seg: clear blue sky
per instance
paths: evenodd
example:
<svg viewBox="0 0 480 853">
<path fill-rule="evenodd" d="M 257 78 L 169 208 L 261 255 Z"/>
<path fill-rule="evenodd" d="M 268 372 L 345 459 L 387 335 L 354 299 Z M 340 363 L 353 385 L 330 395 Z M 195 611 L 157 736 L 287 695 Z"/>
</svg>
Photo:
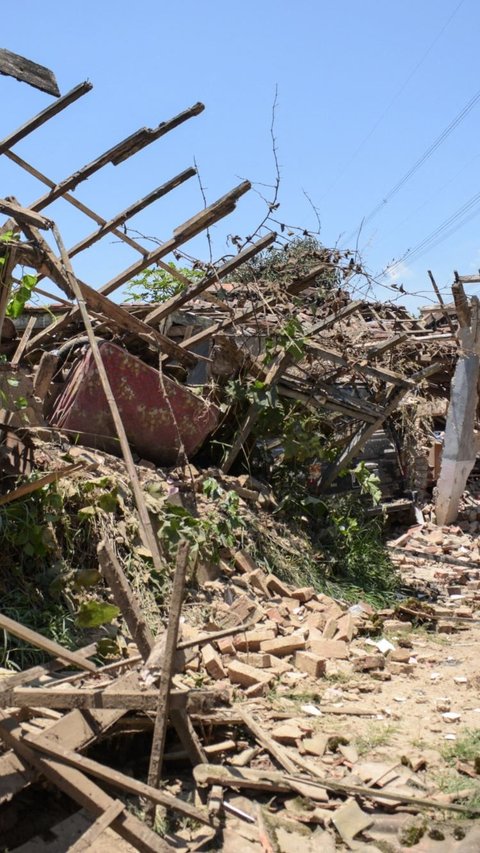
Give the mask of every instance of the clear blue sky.
<svg viewBox="0 0 480 853">
<path fill-rule="evenodd" d="M 54 69 L 62 93 L 88 77 L 95 86 L 91 92 L 14 149 L 55 180 L 60 180 L 139 127 L 152 127 L 199 100 L 207 105 L 204 112 L 119 167 L 108 166 L 77 189 L 77 196 L 108 218 L 197 159 L 209 203 L 243 179 L 269 184 L 275 177 L 269 128 L 275 87 L 279 88 L 275 127 L 281 171 L 279 220 L 315 230 L 316 220 L 304 189 L 320 211 L 322 240 L 327 246 L 344 240 L 408 170 L 480 88 L 478 53 L 480 5 L 473 0 L 331 0 L 206 2 L 145 0 L 86 0 L 71 2 L 25 0 L 3 5 L 0 45 Z M 367 267 L 376 273 L 428 235 L 480 189 L 478 185 L 480 100 L 456 129 L 359 235 Z M 479 215 L 423 256 L 405 260 L 395 274 L 409 292 L 430 291 L 426 270 L 432 268 L 442 288 L 450 285 L 453 268 L 469 274 L 480 268 Z M 164 239 L 203 205 L 195 177 L 129 223 L 142 232 Z M 135 259 L 135 253 L 109 238 L 74 261 L 79 276 L 98 287 Z M 48 104 L 52 98 L 6 77 L 0 77 L 2 137 Z M 213 231 L 215 257 L 225 254 L 227 233 L 247 235 L 261 219 L 264 208 L 254 191 L 241 199 L 236 212 Z M 42 194 L 44 188 L 2 157 L 0 161 L 1 195 L 14 194 L 26 205 Z M 49 209 L 70 245 L 92 230 L 87 220 L 61 201 Z M 207 260 L 208 248 L 203 237 L 185 248 Z M 390 291 L 378 289 L 379 298 L 388 298 Z"/>
</svg>

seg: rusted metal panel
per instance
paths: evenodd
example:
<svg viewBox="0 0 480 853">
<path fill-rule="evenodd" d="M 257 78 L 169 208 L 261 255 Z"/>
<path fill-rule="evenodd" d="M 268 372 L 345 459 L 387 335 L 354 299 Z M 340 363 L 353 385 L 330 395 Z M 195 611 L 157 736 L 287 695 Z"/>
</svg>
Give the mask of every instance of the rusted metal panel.
<svg viewBox="0 0 480 853">
<path fill-rule="evenodd" d="M 190 391 L 114 344 L 102 342 L 100 350 L 129 441 L 141 457 L 160 465 L 172 465 L 178 462 L 182 447 L 190 459 L 217 424 L 219 416 L 217 407 L 204 401 Z M 50 416 L 50 425 L 79 433 L 83 444 L 115 453 L 119 452 L 114 426 L 91 351 L 89 351 L 73 367 L 64 389 L 56 401 Z"/>
</svg>

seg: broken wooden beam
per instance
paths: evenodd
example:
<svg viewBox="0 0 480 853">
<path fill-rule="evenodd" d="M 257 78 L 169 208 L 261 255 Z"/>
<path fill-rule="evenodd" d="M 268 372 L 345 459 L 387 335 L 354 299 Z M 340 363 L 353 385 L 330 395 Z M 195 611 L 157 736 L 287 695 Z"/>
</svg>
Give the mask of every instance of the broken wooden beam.
<svg viewBox="0 0 480 853">
<path fill-rule="evenodd" d="M 33 203 L 29 207 L 37 212 L 43 209 L 93 175 L 107 164 L 118 165 L 189 119 L 200 114 L 205 108 L 203 104 L 199 102 L 166 121 L 162 122 L 155 128 L 141 128 L 60 182 L 52 189 Z"/>
<path fill-rule="evenodd" d="M 119 800 L 114 800 L 110 806 L 103 812 L 99 816 L 72 846 L 69 847 L 69 853 L 83 853 L 90 850 L 94 841 L 98 839 L 112 823 L 125 809 L 125 804 Z"/>
<path fill-rule="evenodd" d="M 196 808 L 185 801 L 142 782 L 130 776 L 73 751 L 65 748 L 60 744 L 45 740 L 41 742 L 27 735 L 25 742 L 36 751 L 62 761 L 107 784 L 132 794 L 143 797 L 156 804 L 164 806 L 186 817 L 208 824 L 210 822 L 207 812 Z"/>
<path fill-rule="evenodd" d="M 69 476 L 85 468 L 85 462 L 78 462 L 73 464 L 49 473 L 40 477 L 37 479 L 22 485 L 0 497 L 0 506 L 7 504 L 34 492 L 64 477 Z"/>
<path fill-rule="evenodd" d="M 152 742 L 148 778 L 149 785 L 158 788 L 160 782 L 167 725 L 169 709 L 171 705 L 171 682 L 174 671 L 175 654 L 178 640 L 178 632 L 190 550 L 190 544 L 183 539 L 178 546 L 171 598 L 169 605 L 169 617 L 166 635 L 165 649 L 157 699 L 157 709 Z"/>
<path fill-rule="evenodd" d="M 53 685 L 46 688 L 20 686 L 0 692 L 0 708 L 29 707 L 40 707 L 56 709 L 77 709 L 87 711 L 92 709 L 121 711 L 126 712 L 131 710 L 142 711 L 155 711 L 158 705 L 159 690 L 154 688 L 140 690 L 137 685 L 130 689 L 125 689 L 121 686 L 114 690 L 116 684 L 111 684 L 112 690 L 107 692 L 105 688 L 85 687 L 80 688 L 68 687 L 57 688 Z M 210 690 L 170 690 L 168 704 L 170 710 L 194 708 L 198 703 L 212 702 L 216 699 L 225 699 L 225 690 Z M 2 620 L 6 617 L 0 617 L 0 629 L 2 626 Z"/>
<path fill-rule="evenodd" d="M 0 629 L 49 654 L 81 669 L 94 673 L 96 672 L 96 666 L 80 654 L 66 649 L 58 643 L 47 638 L 35 631 L 0 613 Z"/>
<path fill-rule="evenodd" d="M 0 721 L 0 738 L 31 766 L 70 797 L 97 817 L 101 815 L 112 806 L 114 800 L 79 770 L 55 759 L 41 756 L 25 743 L 21 735 L 21 730 L 16 721 L 1 714 Z M 130 812 L 125 810 L 113 821 L 112 826 L 118 834 L 134 846 L 134 849 L 146 853 L 164 853 L 172 848 L 168 844 Z"/>
<path fill-rule="evenodd" d="M 60 91 L 53 71 L 44 66 L 32 61 L 27 58 L 2 48 L 0 51 L 0 74 L 6 76 L 10 76 L 19 81 L 24 82 L 31 86 L 55 97 L 60 97 Z"/>
<path fill-rule="evenodd" d="M 71 258 L 90 247 L 105 236 L 116 229 L 138 213 L 192 177 L 196 174 L 196 169 L 191 166 L 158 187 L 139 200 L 129 206 L 72 247 L 68 249 L 68 253 Z"/>
<path fill-rule="evenodd" d="M 142 615 L 141 608 L 136 598 L 116 556 L 108 542 L 104 539 L 98 544 L 97 553 L 102 575 L 108 584 L 115 602 L 119 608 L 135 643 L 145 661 L 148 657 L 154 645 L 154 637 Z"/>
</svg>

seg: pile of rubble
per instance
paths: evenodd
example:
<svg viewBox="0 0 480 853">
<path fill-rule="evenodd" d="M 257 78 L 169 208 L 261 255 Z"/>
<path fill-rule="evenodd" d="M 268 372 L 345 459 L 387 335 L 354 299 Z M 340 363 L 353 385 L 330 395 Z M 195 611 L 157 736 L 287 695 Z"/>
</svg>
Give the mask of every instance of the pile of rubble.
<svg viewBox="0 0 480 853">
<path fill-rule="evenodd" d="M 107 664 L 102 632 L 86 632 L 84 647 L 73 649 L 24 623 L 12 610 L 0 613 L 0 629 L 49 661 L 0 675 L 0 831 L 2 850 L 104 850 L 115 832 L 129 850 L 206 849 L 282 851 L 304 844 L 309 849 L 399 850 L 426 834 L 425 813 L 476 815 L 478 761 L 464 754 L 460 770 L 472 783 L 448 794 L 428 771 L 442 759 L 439 753 L 400 744 L 395 757 L 379 755 L 365 726 L 409 725 L 398 709 L 431 703 L 437 733 L 462 721 L 473 726 L 478 707 L 456 708 L 448 696 L 428 696 L 419 683 L 436 660 L 431 638 L 470 633 L 475 643 L 480 583 L 476 500 L 455 529 L 433 525 L 433 507 L 418 504 L 438 478 L 452 374 L 459 377 L 469 461 L 448 440 L 442 471 L 454 479 L 456 497 L 444 511 L 457 512 L 473 452 L 476 396 L 464 393 L 468 377 L 475 379 L 478 302 L 466 300 L 461 278 L 454 285 L 455 311 L 443 305 L 415 319 L 403 309 L 353 299 L 346 290 L 351 277 L 363 273 L 350 254 L 315 246 L 307 266 L 295 267 L 287 246 L 280 277 L 265 273 L 277 235 L 269 231 L 217 265 L 203 264 L 194 281 L 163 260 L 232 211 L 251 185 L 246 181 L 186 221 L 152 251 L 129 235 L 125 222 L 197 173 L 191 166 L 108 220 L 79 200 L 73 191 L 107 164 L 116 166 L 203 110 L 199 103 L 154 128 L 142 128 L 61 181 L 52 181 L 11 149 L 92 88 L 85 82 L 46 107 L 0 143 L 0 152 L 48 187 L 47 193 L 26 207 L 10 194 L 0 200 L 5 220 L 0 229 L 0 375 L 2 595 L 16 582 L 6 523 L 21 524 L 13 509 L 46 494 L 51 485 L 91 497 L 70 523 L 81 546 L 70 569 L 72 584 L 101 585 L 103 617 L 95 627 L 113 622 Z M 270 486 L 247 471 L 262 413 L 280 399 L 296 417 L 311 413 L 330 442 L 327 462 L 316 459 L 302 482 L 316 494 L 343 487 L 337 476 L 363 457 L 366 470 L 385 477 L 382 496 L 415 513 L 421 524 L 390 543 L 392 560 L 400 565 L 406 584 L 411 570 L 416 595 L 380 612 L 361 599 L 352 604 L 320 592 L 320 581 L 297 587 L 256 563 L 249 524 L 261 535 L 278 504 Z M 111 233 L 140 256 L 133 264 L 96 290 L 77 277 L 71 259 Z M 178 292 L 159 304 L 118 304 L 109 297 L 139 275 L 158 266 L 180 285 Z M 198 518 L 213 522 L 205 484 L 239 500 L 239 531 L 214 527 L 215 559 L 202 562 Z M 58 227 L 44 210 L 60 198 L 97 224 L 94 231 L 67 250 Z M 52 585 L 65 554 L 51 517 L 35 541 L 52 540 Z M 437 819 L 433 829 L 454 849 L 462 850 L 457 829 Z M 281 430 L 266 447 L 271 471 L 284 452 Z M 162 537 L 155 505 L 172 506 L 170 537 Z M 33 291 L 53 301 L 47 310 L 27 305 Z M 478 684 L 474 670 L 454 681 L 459 690 Z M 99 607 L 90 590 L 82 603 L 83 613 Z M 290 552 L 299 561 L 303 541 L 291 539 Z M 49 809 L 34 808 L 46 785 Z M 37 553 L 28 538 L 20 542 L 34 562 Z M 48 278 L 61 296 L 39 287 Z M 429 603 L 418 597 L 419 580 Z M 79 519 L 95 519 L 82 529 Z M 457 332 L 463 348 L 458 360 Z"/>
</svg>

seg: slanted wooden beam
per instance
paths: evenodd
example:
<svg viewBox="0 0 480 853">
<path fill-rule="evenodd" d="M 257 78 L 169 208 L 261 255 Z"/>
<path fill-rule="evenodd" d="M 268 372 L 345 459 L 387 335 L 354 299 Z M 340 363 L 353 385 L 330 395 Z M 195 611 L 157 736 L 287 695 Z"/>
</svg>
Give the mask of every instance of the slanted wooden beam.
<svg viewBox="0 0 480 853">
<path fill-rule="evenodd" d="M 115 801 L 96 784 L 79 770 L 56 759 L 38 755 L 25 741 L 21 735 L 21 730 L 16 720 L 9 719 L 6 715 L 0 715 L 0 738 L 31 766 L 97 818 L 111 808 Z M 165 853 L 172 848 L 145 824 L 125 809 L 112 823 L 113 829 L 141 853 Z"/>
<path fill-rule="evenodd" d="M 113 800 L 111 805 L 95 820 L 73 845 L 69 847 L 69 853 L 83 853 L 90 850 L 94 841 L 98 839 L 112 823 L 125 809 L 125 804 L 119 800 Z"/>
<path fill-rule="evenodd" d="M 96 673 L 96 666 L 80 654 L 66 649 L 60 644 L 45 637 L 37 632 L 0 613 L 0 629 L 49 654 L 56 658 L 59 658 L 74 666 L 92 673 Z"/>
<path fill-rule="evenodd" d="M 170 192 L 196 174 L 196 168 L 190 167 L 180 173 L 125 209 L 68 250 L 69 257 L 71 258 L 88 248 L 108 234 L 116 229 L 145 208 Z"/>
<path fill-rule="evenodd" d="M 152 743 L 148 776 L 148 784 L 155 788 L 159 787 L 160 782 L 169 709 L 170 699 L 171 680 L 174 673 L 175 656 L 178 638 L 179 624 L 184 592 L 190 548 L 189 543 L 184 540 L 179 543 L 169 609 L 169 618 L 166 635 L 165 650 L 162 665 L 158 695 L 158 701 Z"/>
<path fill-rule="evenodd" d="M 107 164 L 118 165 L 189 119 L 200 114 L 205 108 L 202 103 L 197 103 L 170 119 L 161 123 L 155 128 L 142 128 L 117 144 L 60 182 L 51 190 L 29 206 L 36 211 L 40 211 L 68 192 L 74 189 L 81 183 L 89 178 Z"/>
<path fill-rule="evenodd" d="M 392 388 L 386 398 L 383 413 L 373 424 L 366 424 L 358 430 L 342 451 L 336 461 L 329 464 L 319 480 L 319 486 L 323 490 L 329 487 L 340 473 L 361 450 L 372 435 L 395 410 L 411 386 L 399 388 Z M 438 363 L 434 363 L 410 377 L 410 381 L 417 384 L 423 379 L 435 373 L 442 366 Z"/>
<path fill-rule="evenodd" d="M 77 86 L 61 97 L 60 97 L 35 116 L 30 119 L 19 128 L 1 141 L 0 142 L 0 155 L 4 153 L 39 127 L 84 95 L 90 91 L 93 87 L 89 81 L 85 81 Z M 0 51 L 1 58 L 2 51 Z"/>
<path fill-rule="evenodd" d="M 145 322 L 150 323 L 157 323 L 184 305 L 200 295 L 221 278 L 225 278 L 241 265 L 249 261 L 259 253 L 269 247 L 275 240 L 277 236 L 276 232 L 271 232 L 232 258 L 218 269 L 207 275 L 197 283 L 191 284 L 182 291 L 146 315 Z"/>
<path fill-rule="evenodd" d="M 143 797 L 156 804 L 165 806 L 166 808 L 184 816 L 208 824 L 210 820 L 206 811 L 198 809 L 186 802 L 166 792 L 161 791 L 130 776 L 87 757 L 65 748 L 60 744 L 50 741 L 39 742 L 35 737 L 28 736 L 24 739 L 35 751 L 60 760 L 105 783 L 134 795 Z"/>
<path fill-rule="evenodd" d="M 104 539 L 98 545 L 97 552 L 102 574 L 109 586 L 115 602 L 120 609 L 131 635 L 144 661 L 148 658 L 154 644 L 154 637 L 142 615 L 140 606 L 116 556 L 108 542 Z"/>
<path fill-rule="evenodd" d="M 252 187 L 249 182 L 245 181 L 205 209 L 199 212 L 197 216 L 175 229 L 172 238 L 139 260 L 95 292 L 100 295 L 108 295 L 132 279 L 146 268 L 157 263 L 159 259 L 169 254 L 185 242 L 234 210 L 238 199 Z M 38 346 L 42 346 L 44 341 L 54 336 L 70 324 L 78 315 L 78 310 L 74 310 L 48 327 L 33 338 L 28 345 L 28 351 Z"/>
<path fill-rule="evenodd" d="M 26 82 L 31 86 L 56 97 L 60 97 L 60 93 L 54 73 L 49 69 L 22 56 L 5 49 L 0 49 L 0 74 L 12 77 L 21 82 Z"/>
<path fill-rule="evenodd" d="M 46 230 L 50 228 L 51 222 L 47 219 L 34 211 L 32 211 L 27 208 L 22 208 L 13 198 L 0 198 L 0 212 L 4 213 L 15 218 L 16 222 L 19 224 L 25 223 L 37 228 Z"/>
</svg>

